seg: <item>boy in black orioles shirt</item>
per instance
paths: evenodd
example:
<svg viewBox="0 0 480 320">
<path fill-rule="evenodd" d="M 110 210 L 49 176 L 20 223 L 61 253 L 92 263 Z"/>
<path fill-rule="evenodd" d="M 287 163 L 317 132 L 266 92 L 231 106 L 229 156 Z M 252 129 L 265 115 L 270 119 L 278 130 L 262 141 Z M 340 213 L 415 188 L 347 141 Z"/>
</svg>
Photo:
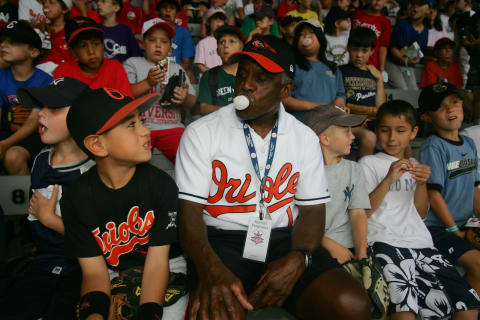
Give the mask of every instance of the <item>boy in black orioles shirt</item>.
<svg viewBox="0 0 480 320">
<path fill-rule="evenodd" d="M 61 206 L 65 227 L 65 234 L 68 250 L 78 259 L 83 275 L 79 313 L 80 319 L 107 319 L 110 313 L 118 312 L 116 307 L 109 311 L 111 287 L 108 269 L 119 272 L 136 267 L 143 268 L 143 272 L 137 319 L 161 319 L 163 312 L 163 304 L 169 276 L 169 245 L 177 240 L 177 233 L 175 221 L 177 207 L 177 187 L 172 178 L 162 171 L 146 163 L 151 158 L 150 133 L 143 123 L 139 115 L 160 99 L 157 93 L 134 100 L 116 90 L 101 88 L 84 93 L 73 102 L 67 117 L 67 126 L 73 138 L 83 151 L 95 159 L 96 165 L 74 183 L 61 200 Z"/>
</svg>

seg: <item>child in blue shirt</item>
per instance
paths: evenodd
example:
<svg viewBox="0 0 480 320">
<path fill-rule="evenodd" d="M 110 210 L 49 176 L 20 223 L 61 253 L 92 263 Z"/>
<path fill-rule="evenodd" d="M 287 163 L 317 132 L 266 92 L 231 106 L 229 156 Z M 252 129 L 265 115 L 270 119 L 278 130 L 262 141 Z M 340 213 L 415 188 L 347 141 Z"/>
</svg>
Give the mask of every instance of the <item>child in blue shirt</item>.
<svg viewBox="0 0 480 320">
<path fill-rule="evenodd" d="M 298 118 L 301 118 L 305 112 L 319 106 L 324 105 L 332 104 L 345 109 L 345 91 L 341 72 L 334 63 L 327 60 L 325 54 L 327 43 L 322 28 L 318 19 L 310 19 L 299 22 L 295 28 L 293 45 L 297 60 L 296 70 L 294 80 L 294 84 L 291 96 L 284 99 L 282 101 L 288 111 Z"/>
<path fill-rule="evenodd" d="M 0 159 L 7 174 L 14 175 L 28 175 L 31 162 L 43 147 L 37 132 L 36 134 L 39 109 L 24 108 L 19 104 L 16 93 L 19 88 L 45 86 L 53 80 L 50 75 L 34 67 L 34 62 L 39 58 L 42 47 L 42 42 L 39 36 L 27 22 L 21 21 L 13 21 L 0 32 L 0 58 L 10 65 L 6 68 L 0 69 L 0 117 L 3 131 L 0 137 Z"/>
<path fill-rule="evenodd" d="M 477 150 L 472 139 L 458 133 L 463 121 L 462 96 L 452 84 L 439 82 L 423 89 L 419 97 L 419 103 L 421 118 L 435 127 L 435 133 L 427 139 L 420 149 L 420 162 L 429 165 L 431 169 L 431 175 L 427 182 L 428 195 L 430 200 L 430 207 L 426 216 L 425 223 L 431 233 L 435 247 L 452 263 L 462 266 L 466 272 L 465 279 L 476 291 L 480 293 L 480 275 L 477 268 L 480 263 L 480 252 L 467 241 L 463 227 L 470 217 L 480 215 L 480 191 L 477 187 L 480 182 L 480 177 L 477 170 L 478 162 Z"/>
<path fill-rule="evenodd" d="M 408 89 L 418 90 L 417 81 L 413 70 L 414 66 L 420 62 L 420 57 L 409 57 L 405 54 L 407 49 L 416 41 L 420 49 L 424 54 L 427 48 L 428 30 L 424 25 L 423 21 L 427 15 L 429 10 L 428 3 L 424 0 L 415 0 L 409 3 L 408 12 L 408 17 L 397 21 L 393 30 L 391 38 L 388 59 L 386 65 L 386 69 L 388 73 L 390 84 L 395 88 L 407 90 Z"/>
<path fill-rule="evenodd" d="M 181 65 L 183 69 L 187 70 L 191 69 L 192 59 L 195 55 L 195 50 L 191 34 L 187 29 L 176 24 L 175 20 L 180 9 L 179 4 L 174 0 L 162 0 L 157 7 L 157 11 L 160 18 L 168 22 L 175 31 L 175 36 L 172 41 L 171 50 L 169 56 L 175 57 L 176 63 Z"/>
</svg>

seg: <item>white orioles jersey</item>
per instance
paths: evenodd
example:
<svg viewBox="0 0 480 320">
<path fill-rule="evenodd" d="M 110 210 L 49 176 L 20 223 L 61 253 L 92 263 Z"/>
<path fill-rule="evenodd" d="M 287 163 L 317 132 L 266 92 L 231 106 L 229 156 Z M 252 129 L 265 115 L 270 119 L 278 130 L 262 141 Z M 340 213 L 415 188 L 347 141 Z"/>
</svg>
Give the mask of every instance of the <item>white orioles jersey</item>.
<svg viewBox="0 0 480 320">
<path fill-rule="evenodd" d="M 233 103 L 190 124 L 182 136 L 176 159 L 175 174 L 177 184 L 179 188 L 179 198 L 203 204 L 205 225 L 228 230 L 246 230 L 251 216 L 258 216 L 258 205 L 260 201 L 260 183 L 252 164 L 243 129 L 243 122 L 237 117 Z M 313 131 L 285 111 L 282 104 L 279 110 L 278 134 L 275 152 L 271 168 L 265 183 L 264 201 L 272 220 L 272 228 L 292 226 L 298 214 L 297 205 L 303 206 L 321 204 L 329 201 L 330 197 L 328 191 L 322 153 L 318 138 Z M 264 139 L 251 130 L 262 178 L 264 173 L 270 141 L 270 132 Z"/>
</svg>

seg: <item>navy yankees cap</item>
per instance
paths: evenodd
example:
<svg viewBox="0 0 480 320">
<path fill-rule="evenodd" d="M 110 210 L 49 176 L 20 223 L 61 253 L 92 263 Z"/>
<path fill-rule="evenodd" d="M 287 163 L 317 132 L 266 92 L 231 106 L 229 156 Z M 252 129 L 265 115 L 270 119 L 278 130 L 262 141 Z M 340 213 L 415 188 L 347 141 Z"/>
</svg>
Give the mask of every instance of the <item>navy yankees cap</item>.
<svg viewBox="0 0 480 320">
<path fill-rule="evenodd" d="M 17 92 L 17 97 L 20 103 L 25 107 L 30 107 L 32 108 L 40 106 L 44 106 L 50 108 L 59 108 L 71 105 L 74 99 L 78 96 L 85 90 L 89 89 L 88 85 L 76 79 L 65 77 L 54 79 L 47 87 L 40 87 L 20 88 Z"/>
<path fill-rule="evenodd" d="M 73 102 L 67 116 L 67 126 L 70 133 L 77 145 L 89 154 L 85 147 L 83 142 L 86 137 L 90 135 L 100 135 L 106 132 L 112 128 L 137 108 L 141 113 L 147 110 L 160 99 L 161 95 L 157 93 L 153 93 L 134 100 L 125 94 L 115 89 L 103 88 L 92 90 L 87 90 L 81 93 Z"/>
<path fill-rule="evenodd" d="M 439 109 L 443 100 L 449 95 L 454 94 L 463 99 L 464 96 L 461 91 L 451 84 L 444 78 L 440 78 L 436 83 L 424 88 L 421 92 L 418 101 L 419 111 L 417 112 L 421 115 L 427 112 L 434 112 Z"/>
<path fill-rule="evenodd" d="M 293 79 L 295 71 L 295 59 L 293 51 L 290 45 L 283 40 L 273 35 L 266 35 L 264 36 L 257 37 L 250 41 L 246 44 L 243 51 L 237 52 L 231 55 L 229 59 L 231 64 L 239 61 L 241 57 L 246 55 L 253 59 L 263 68 L 269 72 L 274 73 L 286 72 L 287 76 Z"/>
<path fill-rule="evenodd" d="M 8 24 L 1 30 L 0 35 L 1 38 L 8 38 L 15 42 L 19 43 L 28 44 L 37 49 L 42 49 L 42 41 L 40 37 L 35 30 L 31 27 L 29 23 L 23 20 L 13 21 Z"/>
</svg>

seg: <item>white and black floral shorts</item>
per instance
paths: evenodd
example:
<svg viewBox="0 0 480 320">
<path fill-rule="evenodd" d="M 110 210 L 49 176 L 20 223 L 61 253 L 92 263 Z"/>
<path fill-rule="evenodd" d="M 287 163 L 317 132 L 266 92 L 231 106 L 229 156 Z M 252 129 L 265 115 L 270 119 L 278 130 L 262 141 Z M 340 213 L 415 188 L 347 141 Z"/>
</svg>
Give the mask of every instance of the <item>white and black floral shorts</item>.
<svg viewBox="0 0 480 320">
<path fill-rule="evenodd" d="M 389 313 L 404 312 L 411 312 L 419 315 L 423 319 L 440 319 L 455 312 L 476 309 L 480 309 L 480 300 L 476 292 L 459 274 L 451 264 L 435 248 L 414 249 L 394 247 L 385 243 L 375 242 L 371 246 L 376 262 L 380 265 L 384 278 L 388 285 L 390 296 Z"/>
</svg>

